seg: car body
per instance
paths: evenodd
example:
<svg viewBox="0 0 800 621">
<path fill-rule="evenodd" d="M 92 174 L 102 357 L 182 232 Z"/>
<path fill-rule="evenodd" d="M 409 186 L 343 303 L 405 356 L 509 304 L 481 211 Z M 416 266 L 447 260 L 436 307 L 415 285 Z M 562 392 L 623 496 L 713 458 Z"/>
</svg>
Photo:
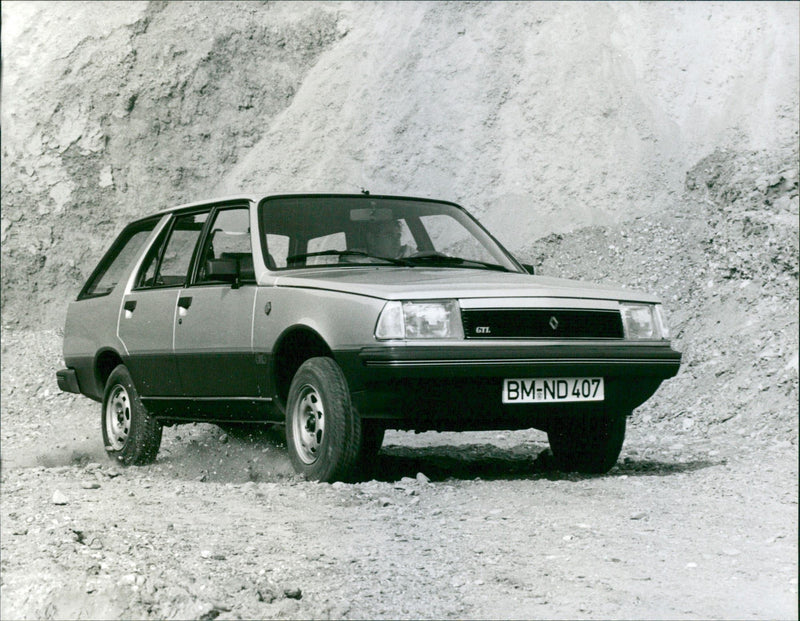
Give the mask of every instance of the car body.
<svg viewBox="0 0 800 621">
<path fill-rule="evenodd" d="M 385 429 L 458 430 L 537 428 L 546 430 L 557 461 L 562 468 L 604 473 L 616 462 L 624 437 L 626 417 L 679 369 L 681 354 L 672 348 L 660 304 L 653 296 L 624 289 L 533 275 L 461 207 L 448 201 L 363 194 L 239 196 L 177 206 L 131 223 L 120 234 L 69 307 L 64 332 L 64 368 L 57 373 L 60 388 L 103 402 L 103 432 L 108 454 L 124 463 L 146 463 L 156 458 L 162 425 L 202 421 L 223 424 L 285 423 L 289 453 L 297 470 L 316 480 L 350 478 L 379 450 Z"/>
</svg>

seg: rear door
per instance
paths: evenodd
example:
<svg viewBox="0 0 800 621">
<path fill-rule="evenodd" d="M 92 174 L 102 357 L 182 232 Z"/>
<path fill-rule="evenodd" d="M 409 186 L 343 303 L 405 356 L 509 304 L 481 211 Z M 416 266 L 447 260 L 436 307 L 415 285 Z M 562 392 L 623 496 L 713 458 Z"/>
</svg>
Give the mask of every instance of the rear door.
<svg viewBox="0 0 800 621">
<path fill-rule="evenodd" d="M 256 293 L 256 285 L 251 246 L 249 204 L 222 205 L 215 211 L 203 241 L 195 272 L 188 286 L 182 288 L 178 296 L 174 332 L 174 349 L 183 392 L 187 396 L 222 400 L 245 399 L 259 396 L 258 371 L 252 344 L 253 316 Z M 208 260 L 231 259 L 238 260 L 240 267 L 240 278 L 238 283 L 214 281 L 205 274 Z"/>
<path fill-rule="evenodd" d="M 194 252 L 209 213 L 205 210 L 176 216 L 159 240 L 154 243 L 144 260 L 130 292 L 123 297 L 118 333 L 127 350 L 126 362 L 141 394 L 146 397 L 177 397 L 183 395 L 174 354 L 173 334 L 180 293 L 188 278 Z"/>
</svg>

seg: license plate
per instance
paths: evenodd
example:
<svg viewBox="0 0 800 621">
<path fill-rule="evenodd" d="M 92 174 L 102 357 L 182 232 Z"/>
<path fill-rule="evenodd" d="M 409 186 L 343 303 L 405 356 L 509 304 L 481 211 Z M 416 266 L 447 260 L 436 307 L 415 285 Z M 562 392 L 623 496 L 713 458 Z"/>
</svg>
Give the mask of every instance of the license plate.
<svg viewBox="0 0 800 621">
<path fill-rule="evenodd" d="M 534 378 L 532 379 L 505 379 L 503 384 L 502 403 L 557 403 L 595 401 L 604 401 L 604 378 Z"/>
</svg>

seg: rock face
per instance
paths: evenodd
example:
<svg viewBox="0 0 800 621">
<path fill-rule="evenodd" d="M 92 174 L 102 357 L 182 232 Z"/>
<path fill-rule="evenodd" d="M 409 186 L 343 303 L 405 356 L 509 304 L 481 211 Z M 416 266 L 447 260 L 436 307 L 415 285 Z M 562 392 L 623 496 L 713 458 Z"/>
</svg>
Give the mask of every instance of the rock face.
<svg viewBox="0 0 800 621">
<path fill-rule="evenodd" d="M 670 207 L 671 196 L 682 191 L 687 170 L 717 149 L 776 151 L 798 141 L 798 13 L 792 3 L 660 4 L 440 3 L 3 3 L 2 312 L 5 327 L 60 327 L 66 306 L 124 222 L 172 204 L 241 191 L 357 191 L 364 186 L 374 193 L 406 193 L 457 200 L 474 212 L 515 251 L 550 233 L 615 222 Z"/>
<path fill-rule="evenodd" d="M 789 442 L 798 437 L 798 287 L 800 244 L 798 233 L 799 189 L 797 180 L 798 146 L 774 152 L 716 150 L 687 171 L 684 191 L 668 211 L 636 218 L 614 226 L 586 227 L 566 235 L 554 234 L 538 240 L 518 253 L 542 273 L 606 282 L 652 291 L 663 300 L 675 346 L 684 353 L 680 375 L 662 385 L 656 395 L 634 413 L 633 422 L 646 428 L 668 421 L 679 422 L 683 431 L 713 435 L 724 429 L 733 429 L 748 441 Z"/>
</svg>

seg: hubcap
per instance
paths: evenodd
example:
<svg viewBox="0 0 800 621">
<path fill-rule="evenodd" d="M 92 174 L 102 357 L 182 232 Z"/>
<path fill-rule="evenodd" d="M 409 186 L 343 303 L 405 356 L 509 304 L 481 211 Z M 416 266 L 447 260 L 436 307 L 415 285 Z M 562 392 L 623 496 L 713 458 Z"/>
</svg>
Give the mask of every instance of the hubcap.
<svg viewBox="0 0 800 621">
<path fill-rule="evenodd" d="M 106 405 L 105 420 L 107 438 L 110 446 L 113 450 L 118 451 L 123 449 L 130 432 L 131 422 L 131 408 L 129 396 L 126 389 L 120 385 L 115 385 Z"/>
<path fill-rule="evenodd" d="M 300 389 L 300 394 L 295 406 L 292 418 L 293 431 L 298 455 L 304 463 L 311 464 L 315 462 L 319 455 L 324 438 L 325 421 L 323 404 L 320 395 L 312 385 L 305 385 Z"/>
</svg>

